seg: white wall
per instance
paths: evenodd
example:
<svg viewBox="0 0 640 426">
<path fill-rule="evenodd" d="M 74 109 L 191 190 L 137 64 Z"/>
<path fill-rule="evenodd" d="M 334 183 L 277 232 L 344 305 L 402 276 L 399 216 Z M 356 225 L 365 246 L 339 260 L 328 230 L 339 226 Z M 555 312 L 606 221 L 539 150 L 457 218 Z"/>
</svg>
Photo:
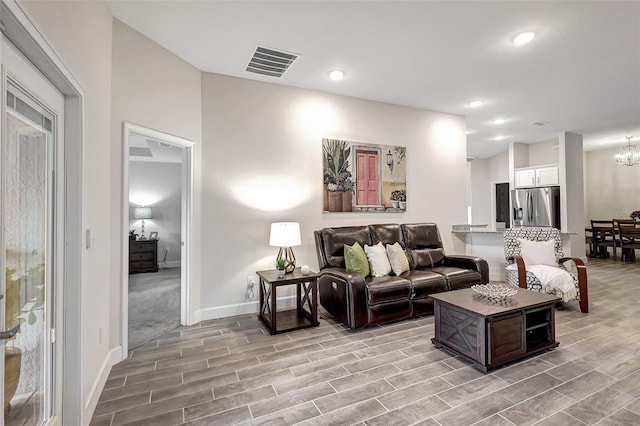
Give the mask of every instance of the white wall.
<svg viewBox="0 0 640 426">
<path fill-rule="evenodd" d="M 495 203 L 495 184 L 509 182 L 509 151 L 506 150 L 487 159 L 476 159 L 471 162 L 471 192 L 473 224 L 487 224 L 491 227 L 496 226 L 493 222 Z"/>
<path fill-rule="evenodd" d="M 585 225 L 590 228 L 589 220 L 596 219 L 628 218 L 631 212 L 640 209 L 640 165 L 630 167 L 618 165 L 614 156 L 620 151 L 621 147 L 617 148 L 585 152 L 585 196 L 586 200 Z"/>
<path fill-rule="evenodd" d="M 112 323 L 110 319 L 110 303 L 112 290 L 120 281 L 116 266 L 110 262 L 114 243 L 117 251 L 118 240 L 112 241 L 113 231 L 111 227 L 112 212 L 111 181 L 113 175 L 110 166 L 111 148 L 110 133 L 112 16 L 106 2 L 29 2 L 20 3 L 85 89 L 86 93 L 85 167 L 84 197 L 86 226 L 95 230 L 95 245 L 86 251 L 83 290 L 83 383 L 83 408 L 88 406 L 86 415 L 90 415 L 93 408 L 90 399 L 102 390 L 97 387 L 106 365 L 111 346 L 108 338 L 99 339 L 101 326 L 104 331 L 104 336 L 108 336 Z"/>
<path fill-rule="evenodd" d="M 181 182 L 182 178 L 181 171 L 182 165 L 178 163 L 170 163 L 129 161 L 129 190 L 131 195 L 130 200 L 135 200 L 134 194 L 152 194 L 155 201 L 152 206 L 153 218 L 145 221 L 145 235 L 148 239 L 151 231 L 157 231 L 159 236 L 158 247 L 158 261 L 161 267 L 165 266 L 160 262 L 164 259 L 165 250 L 168 249 L 167 262 L 179 262 L 181 246 Z M 139 235 L 141 229 L 141 220 L 134 218 L 134 208 L 140 204 L 130 203 L 129 207 L 129 229 L 135 228 Z"/>
<path fill-rule="evenodd" d="M 565 246 L 565 256 L 573 256 L 585 258 L 585 233 L 584 229 L 585 213 L 583 170 L 583 139 L 582 135 L 569 132 L 564 132 L 559 135 L 559 173 L 561 190 L 565 195 L 561 195 L 561 231 L 575 233 L 570 239 L 568 246 Z"/>
<path fill-rule="evenodd" d="M 112 184 L 111 196 L 114 204 L 111 226 L 114 234 L 126 239 L 128 224 L 122 223 L 122 197 L 123 185 L 122 178 L 123 152 L 122 126 L 125 121 L 193 141 L 196 159 L 194 166 L 194 217 L 193 228 L 195 232 L 191 260 L 193 269 L 191 277 L 194 300 L 197 306 L 200 278 L 200 224 L 200 179 L 200 146 L 202 126 L 201 115 L 201 73 L 197 69 L 119 21 L 113 19 L 113 67 L 111 112 L 112 158 L 111 164 Z M 118 284 L 112 291 L 111 321 L 118 326 L 121 322 L 122 285 Z M 115 268 L 122 267 L 122 239 L 112 253 L 112 263 Z M 112 327 L 111 339 L 113 343 L 121 341 L 120 326 Z"/>
<path fill-rule="evenodd" d="M 402 223 L 432 221 L 438 223 L 446 249 L 454 252 L 451 224 L 466 222 L 466 168 L 465 123 L 462 117 L 294 88 L 205 73 L 203 77 L 203 138 L 202 151 L 203 173 L 202 224 L 202 252 L 207 261 L 202 263 L 202 277 L 216 277 L 208 280 L 202 294 L 203 318 L 246 310 L 246 277 L 258 270 L 270 269 L 277 250 L 268 245 L 270 222 L 296 220 L 301 223 L 302 246 L 294 248 L 298 262 L 318 268 L 312 231 L 325 227 L 389 222 Z M 322 163 L 321 140 L 327 138 L 407 146 L 407 212 L 402 214 L 376 213 L 322 213 Z M 462 246 L 457 253 L 465 252 Z"/>
<path fill-rule="evenodd" d="M 490 224 L 491 218 L 491 195 L 490 180 L 488 176 L 488 166 L 489 160 L 477 158 L 470 163 L 470 178 L 471 212 L 472 210 L 471 224 Z"/>
<path fill-rule="evenodd" d="M 553 164 L 557 164 L 559 161 L 559 144 L 558 139 L 552 139 L 554 140 L 530 144 L 528 146 L 528 160 L 529 166 L 539 166 Z"/>
</svg>

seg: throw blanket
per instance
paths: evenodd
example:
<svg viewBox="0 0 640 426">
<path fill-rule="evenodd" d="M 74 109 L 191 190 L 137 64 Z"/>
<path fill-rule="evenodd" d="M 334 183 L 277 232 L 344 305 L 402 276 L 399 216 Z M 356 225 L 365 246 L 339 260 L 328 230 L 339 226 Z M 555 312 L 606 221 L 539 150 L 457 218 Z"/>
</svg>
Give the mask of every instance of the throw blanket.
<svg viewBox="0 0 640 426">
<path fill-rule="evenodd" d="M 561 297 L 564 302 L 566 302 L 577 299 L 577 290 L 575 286 L 574 281 L 570 273 L 563 268 L 546 265 L 531 265 L 527 267 L 527 272 L 530 272 L 536 276 L 542 285 L 542 291 L 549 294 L 553 294 Z M 507 269 L 516 270 L 517 272 L 517 265 L 511 264 Z"/>
</svg>

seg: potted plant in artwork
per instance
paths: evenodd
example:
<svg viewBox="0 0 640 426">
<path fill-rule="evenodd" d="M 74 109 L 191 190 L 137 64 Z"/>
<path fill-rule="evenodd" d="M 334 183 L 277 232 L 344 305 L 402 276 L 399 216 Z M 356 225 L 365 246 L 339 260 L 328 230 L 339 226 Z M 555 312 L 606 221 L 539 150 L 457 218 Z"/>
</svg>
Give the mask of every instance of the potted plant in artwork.
<svg viewBox="0 0 640 426">
<path fill-rule="evenodd" d="M 400 198 L 401 198 L 400 191 L 401 190 L 393 190 L 390 195 L 390 199 L 392 203 L 392 207 L 395 208 L 399 208 Z"/>
<path fill-rule="evenodd" d="M 275 266 L 277 271 L 277 277 L 280 278 L 284 278 L 285 274 L 286 263 L 286 259 L 282 258 L 277 258 L 274 263 Z"/>
<path fill-rule="evenodd" d="M 18 274 L 16 270 L 6 267 L 5 272 L 6 283 L 5 306 L 5 325 L 8 330 L 18 327 L 25 323 L 29 325 L 34 325 L 38 319 L 35 311 L 43 309 L 44 299 L 44 270 L 41 266 L 32 268 L 25 274 Z M 10 402 L 16 392 L 19 383 L 22 360 L 22 350 L 16 346 L 6 345 L 4 350 L 5 364 L 4 401 L 5 413 L 10 409 Z M 20 328 L 16 331 L 20 333 Z"/>
<path fill-rule="evenodd" d="M 351 180 L 351 173 L 349 170 L 349 158 L 351 150 L 346 141 L 332 140 L 328 140 L 323 146 L 323 164 L 324 174 L 323 181 L 326 188 L 326 201 L 323 196 L 323 210 L 331 212 L 344 212 L 343 197 L 345 190 L 345 184 L 350 185 L 346 182 Z M 354 183 L 350 182 L 352 189 Z"/>
<path fill-rule="evenodd" d="M 135 228 L 130 230 L 129 231 L 129 240 L 135 241 L 137 239 L 138 235 L 136 232 Z"/>
<path fill-rule="evenodd" d="M 636 211 L 631 212 L 630 217 L 631 218 L 637 221 L 640 220 L 640 210 L 636 210 Z"/>
<path fill-rule="evenodd" d="M 342 190 L 342 212 L 351 212 L 353 207 L 353 198 L 354 184 L 351 178 L 351 174 L 349 171 L 349 175 L 343 181 L 340 186 Z"/>
<path fill-rule="evenodd" d="M 399 193 L 400 191 L 398 202 L 399 200 L 399 208 L 405 210 L 406 210 L 406 190 L 399 190 Z"/>
</svg>

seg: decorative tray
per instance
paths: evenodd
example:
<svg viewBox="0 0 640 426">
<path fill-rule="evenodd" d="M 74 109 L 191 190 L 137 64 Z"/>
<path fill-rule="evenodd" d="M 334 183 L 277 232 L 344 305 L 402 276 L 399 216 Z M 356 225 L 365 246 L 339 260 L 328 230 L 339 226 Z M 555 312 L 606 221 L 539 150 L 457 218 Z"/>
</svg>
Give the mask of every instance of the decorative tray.
<svg viewBox="0 0 640 426">
<path fill-rule="evenodd" d="M 508 298 L 517 294 L 518 288 L 511 286 L 499 284 L 490 283 L 488 284 L 479 284 L 471 286 L 471 289 L 483 296 L 491 300 L 503 300 Z"/>
</svg>

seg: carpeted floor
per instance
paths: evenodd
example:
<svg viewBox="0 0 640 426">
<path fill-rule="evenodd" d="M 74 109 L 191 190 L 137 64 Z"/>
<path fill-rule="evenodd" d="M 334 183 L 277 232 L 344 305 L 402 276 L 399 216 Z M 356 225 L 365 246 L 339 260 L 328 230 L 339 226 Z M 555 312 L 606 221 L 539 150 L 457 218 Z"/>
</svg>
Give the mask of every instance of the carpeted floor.
<svg viewBox="0 0 640 426">
<path fill-rule="evenodd" d="M 169 268 L 161 269 L 156 273 L 145 273 L 129 275 L 129 351 L 180 326 L 180 268 Z"/>
</svg>

